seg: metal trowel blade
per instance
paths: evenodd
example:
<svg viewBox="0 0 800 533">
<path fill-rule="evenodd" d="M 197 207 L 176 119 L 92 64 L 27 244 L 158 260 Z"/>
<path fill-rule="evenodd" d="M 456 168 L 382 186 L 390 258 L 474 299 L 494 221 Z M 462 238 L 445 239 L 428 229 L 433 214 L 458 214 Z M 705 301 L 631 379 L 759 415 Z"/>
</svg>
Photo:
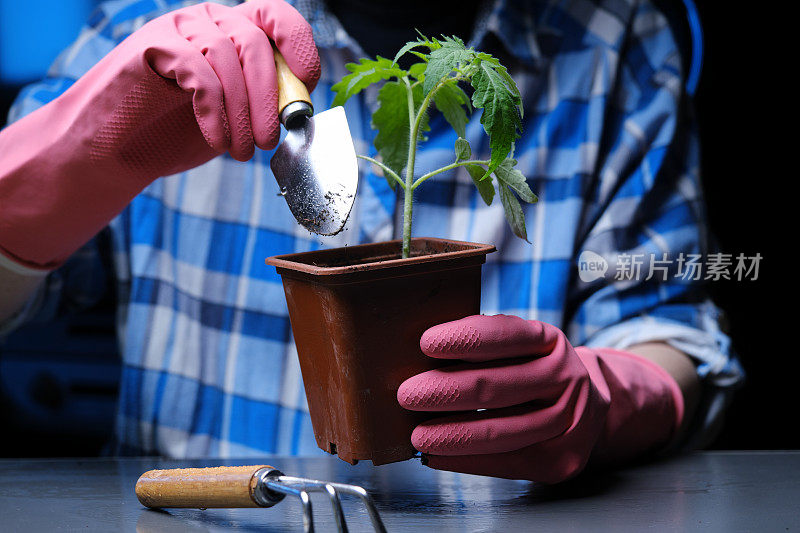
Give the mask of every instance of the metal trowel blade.
<svg viewBox="0 0 800 533">
<path fill-rule="evenodd" d="M 271 160 L 270 166 L 292 213 L 299 223 L 312 232 L 322 235 L 334 235 L 342 230 L 353 206 L 358 183 L 358 168 L 356 154 L 343 107 L 336 107 L 310 117 L 301 117 L 295 120 Z"/>
</svg>

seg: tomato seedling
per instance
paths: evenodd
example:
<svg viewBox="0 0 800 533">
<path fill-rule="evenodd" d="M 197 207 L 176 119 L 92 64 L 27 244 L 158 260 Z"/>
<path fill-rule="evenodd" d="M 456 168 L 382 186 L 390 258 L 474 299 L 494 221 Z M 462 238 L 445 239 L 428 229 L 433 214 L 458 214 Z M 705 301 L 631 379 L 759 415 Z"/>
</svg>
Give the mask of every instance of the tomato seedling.
<svg viewBox="0 0 800 533">
<path fill-rule="evenodd" d="M 381 160 L 362 155 L 357 156 L 380 167 L 391 187 L 401 187 L 404 196 L 402 257 L 409 257 L 414 190 L 431 177 L 458 167 L 465 166 L 486 205 L 491 205 L 495 194 L 492 176 L 496 178 L 501 202 L 508 222 L 516 235 L 527 241 L 524 215 L 518 198 L 530 203 L 538 201 L 521 172 L 514 168 L 517 162 L 513 157 L 514 142 L 521 135 L 523 110 L 519 89 L 505 67 L 493 56 L 467 47 L 458 37 L 428 38 L 420 34 L 419 38 L 404 45 L 392 60 L 378 56 L 374 59 L 363 58 L 345 66 L 351 72 L 331 88 L 335 94 L 333 106 L 340 105 L 372 84 L 385 82 L 378 93 L 378 107 L 372 116 L 372 126 L 378 133 L 373 141 Z M 457 134 L 454 150 L 455 162 L 415 178 L 415 159 L 419 144 L 425 141 L 424 132 L 429 131 L 428 113 L 432 104 L 437 108 Z M 466 126 L 473 109 L 482 109 L 480 122 L 489 137 L 490 156 L 488 160 L 472 159 L 472 150 L 466 138 Z M 406 69 L 400 68 L 397 61 L 408 52 L 420 60 Z M 474 90 L 471 99 L 461 87 L 460 83 L 469 83 Z"/>
</svg>

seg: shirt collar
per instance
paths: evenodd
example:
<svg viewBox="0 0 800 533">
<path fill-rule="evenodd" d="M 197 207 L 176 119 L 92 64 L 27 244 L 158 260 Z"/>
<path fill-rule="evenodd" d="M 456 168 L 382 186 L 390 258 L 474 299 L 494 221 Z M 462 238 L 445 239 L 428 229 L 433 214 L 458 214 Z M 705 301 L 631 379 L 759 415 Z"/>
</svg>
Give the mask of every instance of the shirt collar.
<svg viewBox="0 0 800 533">
<path fill-rule="evenodd" d="M 498 40 L 514 58 L 529 67 L 537 67 L 540 63 L 542 56 L 537 38 L 535 0 L 484 0 L 479 10 L 472 36 L 468 44 L 479 50 L 490 34 L 494 35 Z M 289 0 L 312 26 L 315 40 L 320 48 L 347 48 L 358 58 L 365 54 L 360 46 L 347 33 L 338 20 L 327 8 L 323 0 Z"/>
</svg>

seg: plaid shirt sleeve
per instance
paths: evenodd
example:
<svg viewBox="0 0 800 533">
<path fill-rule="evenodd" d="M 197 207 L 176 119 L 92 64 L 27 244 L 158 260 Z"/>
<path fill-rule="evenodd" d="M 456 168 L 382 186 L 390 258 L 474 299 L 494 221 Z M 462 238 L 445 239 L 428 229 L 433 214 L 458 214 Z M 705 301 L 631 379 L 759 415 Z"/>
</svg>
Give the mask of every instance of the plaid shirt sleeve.
<svg viewBox="0 0 800 533">
<path fill-rule="evenodd" d="M 584 281 L 577 279 L 568 302 L 568 309 L 574 310 L 567 329 L 573 339 L 581 339 L 587 345 L 624 349 L 641 342 L 662 341 L 692 356 L 708 393 L 695 423 L 702 429 L 695 433 L 690 446 L 702 445 L 716 425 L 735 385 L 744 377 L 736 358 L 730 354 L 729 339 L 719 330 L 719 310 L 706 298 L 701 281 L 680 270 L 682 258 L 691 256 L 707 258 L 710 250 L 699 173 L 698 141 L 681 73 L 680 57 L 665 18 L 646 2 L 640 5 L 631 19 L 631 32 L 622 48 L 620 75 L 600 144 L 599 168 L 585 211 L 577 253 L 578 271 L 592 261 L 605 261 L 609 268 L 602 278 Z"/>
</svg>

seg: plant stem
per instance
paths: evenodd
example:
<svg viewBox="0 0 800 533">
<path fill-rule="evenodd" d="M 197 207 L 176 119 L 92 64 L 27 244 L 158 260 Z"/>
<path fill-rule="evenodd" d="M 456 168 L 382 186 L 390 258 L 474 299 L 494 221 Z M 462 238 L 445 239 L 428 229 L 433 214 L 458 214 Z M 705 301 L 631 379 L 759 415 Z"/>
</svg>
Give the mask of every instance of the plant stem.
<svg viewBox="0 0 800 533">
<path fill-rule="evenodd" d="M 424 175 L 414 182 L 411 188 L 413 190 L 426 180 L 436 175 L 458 167 L 471 164 L 482 165 L 486 165 L 490 164 L 490 160 L 469 160 L 467 161 L 456 162 L 428 173 Z"/>
<path fill-rule="evenodd" d="M 419 122 L 419 118 L 424 111 L 421 109 L 420 114 L 415 116 L 415 113 L 412 89 L 407 77 L 402 80 L 406 83 L 409 118 L 409 124 L 414 126 L 410 128 L 409 147 L 406 169 L 406 177 L 404 189 L 404 205 L 402 254 L 402 258 L 408 258 L 410 254 L 411 227 L 413 204 L 413 194 L 411 189 L 413 181 Z"/>
<path fill-rule="evenodd" d="M 395 180 L 399 185 L 405 189 L 405 184 L 398 175 L 390 168 L 381 162 L 373 158 L 358 154 L 357 153 L 356 157 L 370 162 L 381 168 L 384 172 Z"/>
<path fill-rule="evenodd" d="M 420 108 L 415 114 L 412 86 L 407 76 L 402 79 L 406 86 L 409 114 L 409 124 L 413 125 L 410 130 L 408 158 L 407 160 L 404 193 L 404 215 L 402 257 L 407 259 L 410 254 L 410 247 L 413 203 L 414 173 L 415 159 L 421 122 L 434 95 L 446 82 L 463 79 L 459 76 L 444 78 L 438 82 L 422 101 Z"/>
</svg>

